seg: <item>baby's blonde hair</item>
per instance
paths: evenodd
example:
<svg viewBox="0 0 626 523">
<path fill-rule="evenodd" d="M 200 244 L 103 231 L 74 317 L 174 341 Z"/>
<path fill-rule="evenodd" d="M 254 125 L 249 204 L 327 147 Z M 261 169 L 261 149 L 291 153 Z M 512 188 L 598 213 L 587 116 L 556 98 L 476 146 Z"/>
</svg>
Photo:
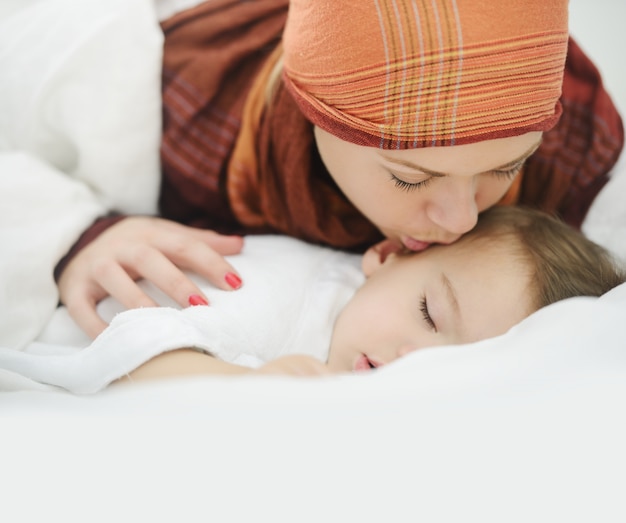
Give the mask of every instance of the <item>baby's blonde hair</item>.
<svg viewBox="0 0 626 523">
<path fill-rule="evenodd" d="M 541 211 L 517 206 L 497 206 L 482 213 L 475 228 L 460 240 L 461 242 L 490 244 L 501 239 L 514 239 L 513 245 L 514 251 L 529 270 L 532 302 L 537 309 L 567 298 L 578 296 L 600 296 L 626 281 L 626 272 L 608 250 L 597 244 L 558 218 Z"/>
</svg>

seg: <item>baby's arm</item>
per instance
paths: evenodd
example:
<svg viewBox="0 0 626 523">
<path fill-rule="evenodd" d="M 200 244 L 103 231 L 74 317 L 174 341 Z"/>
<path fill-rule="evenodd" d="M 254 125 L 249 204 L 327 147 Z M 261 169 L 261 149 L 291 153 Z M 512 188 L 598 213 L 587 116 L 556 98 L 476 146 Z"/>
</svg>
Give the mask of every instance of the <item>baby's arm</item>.
<svg viewBox="0 0 626 523">
<path fill-rule="evenodd" d="M 327 365 L 308 355 L 297 354 L 280 357 L 268 363 L 257 369 L 250 368 L 225 362 L 202 352 L 191 349 L 180 349 L 160 354 L 142 365 L 128 375 L 114 383 L 125 383 L 158 379 L 188 376 L 205 376 L 209 375 L 222 376 L 261 375 L 316 376 L 330 374 Z"/>
</svg>

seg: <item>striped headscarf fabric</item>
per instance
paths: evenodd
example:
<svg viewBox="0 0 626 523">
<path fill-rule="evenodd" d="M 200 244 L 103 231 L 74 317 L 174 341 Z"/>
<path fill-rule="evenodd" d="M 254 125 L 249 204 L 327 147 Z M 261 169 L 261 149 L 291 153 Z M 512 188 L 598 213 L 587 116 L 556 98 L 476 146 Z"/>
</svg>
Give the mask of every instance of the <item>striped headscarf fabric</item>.
<svg viewBox="0 0 626 523">
<path fill-rule="evenodd" d="M 291 0 L 284 36 L 284 81 L 305 116 L 313 123 L 341 139 L 357 144 L 392 149 L 455 145 L 522 134 L 531 131 L 546 131 L 554 126 L 561 112 L 560 98 L 568 38 L 568 1 L 562 0 Z"/>
</svg>

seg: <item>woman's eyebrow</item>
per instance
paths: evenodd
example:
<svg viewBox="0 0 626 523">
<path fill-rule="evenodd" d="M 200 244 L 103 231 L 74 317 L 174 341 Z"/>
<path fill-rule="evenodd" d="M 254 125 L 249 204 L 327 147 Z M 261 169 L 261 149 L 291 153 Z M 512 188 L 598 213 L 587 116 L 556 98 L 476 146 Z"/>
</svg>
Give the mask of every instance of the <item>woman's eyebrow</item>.
<svg viewBox="0 0 626 523">
<path fill-rule="evenodd" d="M 494 171 L 503 170 L 522 163 L 525 161 L 538 149 L 542 142 L 542 138 L 540 138 L 537 143 L 530 147 L 523 155 L 516 159 L 512 161 L 491 170 Z"/>
<path fill-rule="evenodd" d="M 412 162 L 401 159 L 392 158 L 382 154 L 383 159 L 391 163 L 394 163 L 429 175 L 435 177 L 443 177 L 447 176 L 447 174 L 431 170 L 424 167 L 418 165 Z"/>
<path fill-rule="evenodd" d="M 382 158 L 386 161 L 412 169 L 434 177 L 444 177 L 449 175 L 441 172 L 431 170 L 412 162 L 401 159 L 394 158 L 381 154 Z M 520 157 L 500 166 L 499 166 L 489 170 L 492 171 L 504 170 L 511 167 L 522 163 L 528 159 L 537 149 L 542 144 L 542 138 L 541 138 L 523 154 Z"/>
</svg>

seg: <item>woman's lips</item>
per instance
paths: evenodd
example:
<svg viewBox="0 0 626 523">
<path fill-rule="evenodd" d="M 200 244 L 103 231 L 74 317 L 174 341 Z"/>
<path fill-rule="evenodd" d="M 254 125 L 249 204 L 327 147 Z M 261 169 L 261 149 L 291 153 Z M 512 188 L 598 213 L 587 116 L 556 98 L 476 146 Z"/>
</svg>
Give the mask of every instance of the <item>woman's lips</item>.
<svg viewBox="0 0 626 523">
<path fill-rule="evenodd" d="M 403 244 L 408 250 L 417 252 L 418 251 L 422 251 L 429 247 L 432 243 L 422 241 L 409 237 L 405 237 L 401 240 Z"/>
</svg>

